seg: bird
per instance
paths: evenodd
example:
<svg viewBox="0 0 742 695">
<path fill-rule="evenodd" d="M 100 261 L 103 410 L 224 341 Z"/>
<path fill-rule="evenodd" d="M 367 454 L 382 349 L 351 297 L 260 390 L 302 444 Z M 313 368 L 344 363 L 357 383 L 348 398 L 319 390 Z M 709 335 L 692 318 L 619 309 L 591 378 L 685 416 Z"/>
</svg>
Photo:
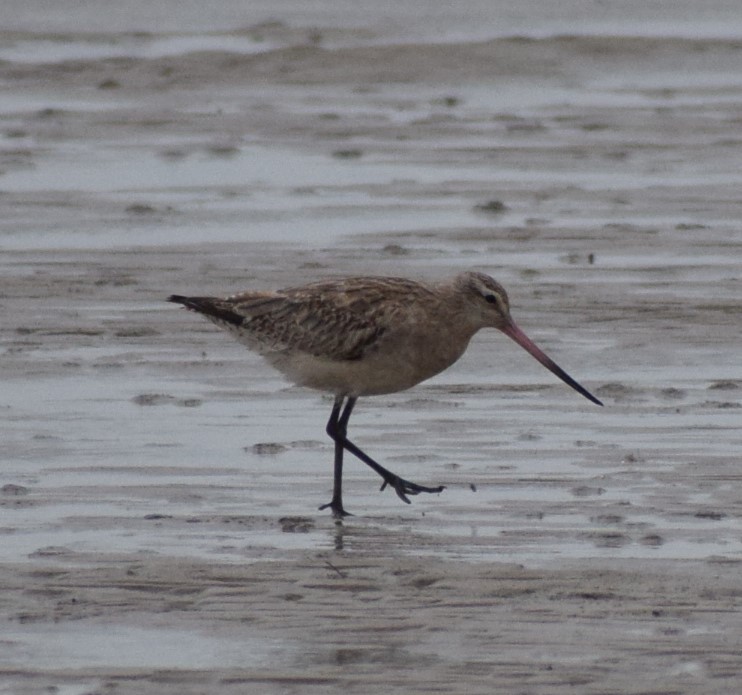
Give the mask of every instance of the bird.
<svg viewBox="0 0 742 695">
<path fill-rule="evenodd" d="M 325 432 L 334 441 L 334 473 L 332 499 L 319 510 L 330 509 L 335 520 L 349 516 L 342 499 L 343 452 L 347 451 L 373 469 L 382 479 L 381 491 L 389 485 L 403 502 L 410 504 L 409 496 L 443 492 L 444 486 L 423 486 L 407 480 L 388 470 L 355 445 L 347 436 L 349 419 L 359 398 L 404 391 L 450 367 L 463 355 L 472 337 L 483 328 L 495 328 L 508 336 L 571 388 L 595 404 L 604 404 L 564 371 L 519 328 L 511 317 L 509 297 L 502 285 L 486 274 L 467 270 L 441 282 L 423 282 L 401 277 L 358 276 L 334 278 L 274 291 L 245 291 L 223 298 L 216 297 L 171 295 L 168 300 L 201 314 L 261 356 L 294 384 L 332 394 L 335 398 Z"/>
</svg>

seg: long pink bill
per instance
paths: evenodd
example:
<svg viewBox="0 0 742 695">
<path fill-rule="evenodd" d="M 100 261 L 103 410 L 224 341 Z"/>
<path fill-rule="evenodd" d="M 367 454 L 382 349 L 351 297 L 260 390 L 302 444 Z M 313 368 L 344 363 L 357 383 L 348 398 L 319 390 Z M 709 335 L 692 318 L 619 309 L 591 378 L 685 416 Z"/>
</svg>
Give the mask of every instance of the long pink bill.
<svg viewBox="0 0 742 695">
<path fill-rule="evenodd" d="M 512 321 L 500 330 L 504 333 L 534 357 L 540 363 L 563 381 L 586 398 L 596 404 L 602 406 L 602 402 L 594 396 L 564 371 L 550 358 L 519 328 Z"/>
</svg>

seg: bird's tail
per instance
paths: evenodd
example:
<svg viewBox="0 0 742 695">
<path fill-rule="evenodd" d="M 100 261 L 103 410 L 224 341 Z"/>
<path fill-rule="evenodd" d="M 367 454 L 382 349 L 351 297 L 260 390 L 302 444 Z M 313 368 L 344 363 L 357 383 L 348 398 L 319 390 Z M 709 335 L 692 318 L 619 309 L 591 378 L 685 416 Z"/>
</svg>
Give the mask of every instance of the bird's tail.
<svg viewBox="0 0 742 695">
<path fill-rule="evenodd" d="M 232 311 L 228 303 L 222 299 L 211 297 L 187 297 L 179 295 L 171 295 L 168 299 L 169 302 L 177 303 L 181 304 L 187 308 L 202 314 L 209 318 L 225 322 L 234 326 L 240 326 L 244 321 L 244 316 Z"/>
</svg>

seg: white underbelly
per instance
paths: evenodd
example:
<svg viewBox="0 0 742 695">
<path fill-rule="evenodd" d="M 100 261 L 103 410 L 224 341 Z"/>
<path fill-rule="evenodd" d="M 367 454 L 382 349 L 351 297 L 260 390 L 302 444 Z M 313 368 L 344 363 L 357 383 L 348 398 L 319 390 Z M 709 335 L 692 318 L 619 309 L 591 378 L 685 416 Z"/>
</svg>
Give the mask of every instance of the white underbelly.
<svg viewBox="0 0 742 695">
<path fill-rule="evenodd" d="M 248 332 L 232 329 L 233 334 L 244 344 L 260 353 L 269 363 L 295 384 L 339 395 L 359 396 L 387 394 L 405 390 L 439 373 L 455 362 L 465 350 L 472 334 L 461 334 L 447 341 L 432 342 L 423 335 L 412 336 L 408 334 L 398 339 L 389 338 L 357 359 L 343 360 L 334 360 L 299 351 L 267 345 L 253 338 Z"/>
<path fill-rule="evenodd" d="M 400 356 L 396 359 L 387 356 L 381 357 L 373 355 L 357 360 L 334 361 L 302 353 L 282 354 L 278 353 L 264 354 L 265 358 L 291 381 L 299 385 L 339 395 L 361 396 L 387 394 L 405 390 L 433 376 L 446 368 L 454 361 L 449 359 L 437 361 L 418 359 L 409 355 Z"/>
</svg>

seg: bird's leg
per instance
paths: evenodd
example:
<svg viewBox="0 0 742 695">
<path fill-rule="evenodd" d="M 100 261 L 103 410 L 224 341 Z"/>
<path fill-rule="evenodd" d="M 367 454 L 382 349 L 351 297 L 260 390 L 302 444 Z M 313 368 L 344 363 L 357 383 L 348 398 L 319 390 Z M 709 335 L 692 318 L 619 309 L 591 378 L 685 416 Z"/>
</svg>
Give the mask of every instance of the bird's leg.
<svg viewBox="0 0 742 695">
<path fill-rule="evenodd" d="M 335 442 L 333 495 L 330 503 L 323 505 L 318 509 L 323 510 L 329 507 L 336 519 L 340 519 L 351 514 L 344 510 L 342 502 L 342 493 L 343 441 L 346 434 L 347 424 L 353 405 L 350 399 L 342 416 L 339 416 L 345 396 L 337 396 L 326 428 L 327 433 Z"/>
<path fill-rule="evenodd" d="M 329 426 L 334 422 L 332 414 L 327 429 L 328 433 L 336 443 L 336 466 L 338 446 L 354 455 L 369 466 L 381 476 L 383 480 L 381 490 L 385 489 L 387 485 L 391 486 L 402 500 L 409 505 L 410 501 L 406 495 L 416 495 L 422 492 L 431 493 L 441 493 L 445 486 L 438 486 L 434 488 L 422 486 L 404 479 L 380 465 L 373 459 L 347 439 L 347 424 L 357 399 L 353 397 L 349 397 L 342 415 L 336 421 L 336 425 L 333 429 Z M 336 399 L 333 414 L 340 409 L 341 399 Z M 328 506 L 332 507 L 335 514 L 335 509 L 332 502 Z M 336 469 L 336 485 L 337 483 L 337 467 Z M 342 465 L 342 452 L 341 454 L 341 467 Z"/>
</svg>

